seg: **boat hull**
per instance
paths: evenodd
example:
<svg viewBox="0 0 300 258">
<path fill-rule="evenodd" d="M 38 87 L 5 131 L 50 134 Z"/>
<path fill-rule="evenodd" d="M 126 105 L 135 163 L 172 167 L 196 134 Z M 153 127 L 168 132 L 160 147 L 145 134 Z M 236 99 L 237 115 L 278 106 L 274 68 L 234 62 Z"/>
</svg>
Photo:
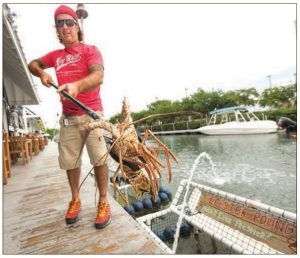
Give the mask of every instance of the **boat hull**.
<svg viewBox="0 0 300 258">
<path fill-rule="evenodd" d="M 270 120 L 265 120 L 263 121 L 257 121 L 239 122 L 235 121 L 233 122 L 229 122 L 222 124 L 215 125 L 211 125 L 200 127 L 197 131 L 203 134 L 210 135 L 231 135 L 258 134 L 264 134 L 273 133 L 277 132 L 277 126 L 275 122 Z"/>
</svg>

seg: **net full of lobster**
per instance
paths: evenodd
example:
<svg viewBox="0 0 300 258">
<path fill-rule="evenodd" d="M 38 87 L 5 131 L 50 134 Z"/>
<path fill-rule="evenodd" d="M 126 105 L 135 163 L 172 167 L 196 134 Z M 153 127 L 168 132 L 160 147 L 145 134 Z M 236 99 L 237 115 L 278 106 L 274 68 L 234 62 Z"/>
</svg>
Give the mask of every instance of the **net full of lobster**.
<svg viewBox="0 0 300 258">
<path fill-rule="evenodd" d="M 133 122 L 129 111 L 129 107 L 126 99 L 124 97 L 120 121 L 114 124 L 106 120 L 102 119 L 92 110 L 66 92 L 62 92 L 63 95 L 84 111 L 91 117 L 97 121 L 86 124 L 86 138 L 88 135 L 89 131 L 100 127 L 110 133 L 111 137 L 106 137 L 106 141 L 108 149 L 107 153 L 103 157 L 99 157 L 99 160 L 106 159 L 109 155 L 120 164 L 119 165 L 112 178 L 112 182 L 116 190 L 128 205 L 128 200 L 120 191 L 116 183 L 116 178 L 119 172 L 124 180 L 129 182 L 134 190 L 135 194 L 139 197 L 146 193 L 151 193 L 151 194 L 155 200 L 158 193 L 159 185 L 158 180 L 163 177 L 162 170 L 167 168 L 170 183 L 172 179 L 171 159 L 178 164 L 178 161 L 175 156 L 164 143 L 157 138 L 151 131 L 147 129 L 143 139 L 138 135 L 135 129 L 134 125 L 150 118 L 163 115 L 173 115 L 197 113 L 198 112 L 176 112 L 151 115 Z M 150 137 L 155 142 L 155 146 L 149 146 L 146 142 Z M 57 89 L 59 87 L 50 82 L 50 85 Z M 159 153 L 163 154 L 163 160 L 159 158 Z M 83 150 L 84 143 L 83 141 L 82 148 Z"/>
<path fill-rule="evenodd" d="M 138 135 L 133 125 L 141 121 L 139 120 L 133 122 L 130 114 L 128 104 L 126 99 L 124 99 L 120 121 L 115 124 L 113 124 L 106 120 L 101 120 L 90 123 L 86 126 L 87 130 L 92 130 L 96 128 L 102 128 L 111 134 L 111 138 L 109 144 L 109 149 L 107 155 L 110 154 L 113 159 L 119 163 L 119 165 L 112 178 L 112 183 L 117 191 L 128 205 L 128 200 L 119 189 L 116 183 L 116 178 L 119 172 L 124 180 L 124 181 L 128 180 L 138 198 L 145 193 L 151 193 L 156 198 L 159 188 L 158 180 L 162 177 L 162 170 L 167 167 L 169 178 L 169 184 L 172 179 L 172 172 L 170 160 L 178 163 L 178 162 L 175 156 L 164 143 L 159 140 L 150 130 L 146 130 L 145 133 L 144 138 L 141 139 Z M 149 146 L 146 142 L 150 138 L 157 144 Z M 163 153 L 164 161 L 158 158 L 158 154 Z M 100 157 L 104 159 L 108 157 Z"/>
</svg>

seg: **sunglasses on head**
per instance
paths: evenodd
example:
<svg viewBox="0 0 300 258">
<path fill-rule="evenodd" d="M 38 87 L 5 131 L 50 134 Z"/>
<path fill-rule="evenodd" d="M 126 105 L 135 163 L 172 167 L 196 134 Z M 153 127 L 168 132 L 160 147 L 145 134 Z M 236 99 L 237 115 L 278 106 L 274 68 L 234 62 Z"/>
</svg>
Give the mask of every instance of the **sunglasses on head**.
<svg viewBox="0 0 300 258">
<path fill-rule="evenodd" d="M 63 19 L 61 20 L 55 20 L 55 23 L 56 27 L 63 27 L 65 23 L 68 27 L 72 27 L 76 24 L 78 23 L 74 20 L 72 19 L 67 19 L 63 20 Z"/>
</svg>

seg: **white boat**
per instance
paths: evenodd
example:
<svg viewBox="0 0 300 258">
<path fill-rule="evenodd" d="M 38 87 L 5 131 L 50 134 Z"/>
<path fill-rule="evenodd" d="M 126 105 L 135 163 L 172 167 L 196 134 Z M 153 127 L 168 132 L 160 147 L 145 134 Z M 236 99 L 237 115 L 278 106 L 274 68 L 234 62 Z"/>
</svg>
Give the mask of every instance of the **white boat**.
<svg viewBox="0 0 300 258">
<path fill-rule="evenodd" d="M 229 107 L 215 110 L 209 113 L 211 116 L 208 125 L 198 128 L 197 131 L 203 134 L 210 135 L 225 135 L 248 134 L 260 134 L 273 133 L 277 132 L 278 127 L 275 121 L 269 120 L 260 120 L 255 114 L 244 107 Z"/>
</svg>

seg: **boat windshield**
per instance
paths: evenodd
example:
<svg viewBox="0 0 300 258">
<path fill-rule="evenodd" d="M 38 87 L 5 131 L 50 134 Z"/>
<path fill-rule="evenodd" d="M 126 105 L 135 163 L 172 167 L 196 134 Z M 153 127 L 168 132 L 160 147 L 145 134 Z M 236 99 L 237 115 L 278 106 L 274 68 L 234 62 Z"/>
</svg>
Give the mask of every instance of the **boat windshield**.
<svg viewBox="0 0 300 258">
<path fill-rule="evenodd" d="M 247 108 L 243 107 L 227 107 L 229 108 L 215 109 L 216 110 L 210 112 L 209 114 L 211 115 L 208 125 L 220 123 L 221 124 L 226 123 L 232 121 L 244 122 L 251 121 L 258 121 L 260 120 L 254 113 L 249 111 Z M 245 114 L 243 116 L 242 112 L 243 113 Z"/>
<path fill-rule="evenodd" d="M 220 114 L 233 113 L 237 111 L 244 112 L 248 112 L 248 109 L 244 107 L 226 107 L 228 108 L 215 109 L 215 110 L 210 112 L 209 114 L 211 115 Z"/>
</svg>

